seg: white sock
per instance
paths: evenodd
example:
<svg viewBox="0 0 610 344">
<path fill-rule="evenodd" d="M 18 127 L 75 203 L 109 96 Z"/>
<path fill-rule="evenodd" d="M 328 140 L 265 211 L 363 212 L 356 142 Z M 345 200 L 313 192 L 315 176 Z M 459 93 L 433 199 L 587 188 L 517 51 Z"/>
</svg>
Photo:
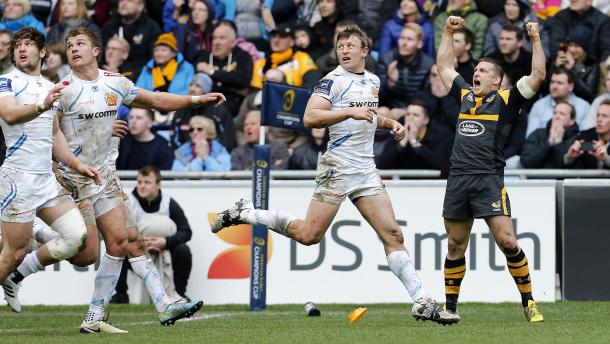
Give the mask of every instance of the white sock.
<svg viewBox="0 0 610 344">
<path fill-rule="evenodd" d="M 288 237 L 288 226 L 295 217 L 290 213 L 283 211 L 253 209 L 255 210 L 244 210 L 240 215 L 247 223 L 254 224 L 261 224 L 281 235 Z"/>
<path fill-rule="evenodd" d="M 415 269 L 412 261 L 407 251 L 405 250 L 391 252 L 387 257 L 387 261 L 392 272 L 399 278 L 406 288 L 409 294 L 413 300 L 417 300 L 428 295 L 424 289 L 423 289 L 421 281 Z"/>
<path fill-rule="evenodd" d="M 44 244 L 53 239 L 59 237 L 59 233 L 53 231 L 51 227 L 47 225 L 43 222 L 41 220 L 37 219 L 34 223 L 32 231 L 33 236 L 36 241 L 41 244 Z"/>
<path fill-rule="evenodd" d="M 105 315 L 105 310 L 115 289 L 123 264 L 124 258 L 115 257 L 111 256 L 107 253 L 105 253 L 100 262 L 100 264 L 96 274 L 93 294 L 86 319 L 87 324 L 103 319 Z"/>
<path fill-rule="evenodd" d="M 128 259 L 134 272 L 142 279 L 153 302 L 158 312 L 164 312 L 172 302 L 172 301 L 167 295 L 164 289 L 163 283 L 157 270 L 152 260 L 148 255 Z"/>
<path fill-rule="evenodd" d="M 35 251 L 28 253 L 22 262 L 17 268 L 17 270 L 24 278 L 31 274 L 35 273 L 44 269 L 44 268 L 39 261 Z"/>
</svg>

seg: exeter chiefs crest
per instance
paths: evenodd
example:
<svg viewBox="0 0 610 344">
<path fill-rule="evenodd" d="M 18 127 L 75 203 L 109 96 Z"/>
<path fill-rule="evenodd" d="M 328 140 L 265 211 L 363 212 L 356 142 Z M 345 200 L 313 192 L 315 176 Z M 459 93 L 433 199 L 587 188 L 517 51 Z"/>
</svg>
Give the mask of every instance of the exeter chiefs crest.
<svg viewBox="0 0 610 344">
<path fill-rule="evenodd" d="M 117 97 L 114 93 L 110 92 L 107 92 L 105 96 L 105 100 L 108 106 L 116 106 L 118 101 Z"/>
</svg>

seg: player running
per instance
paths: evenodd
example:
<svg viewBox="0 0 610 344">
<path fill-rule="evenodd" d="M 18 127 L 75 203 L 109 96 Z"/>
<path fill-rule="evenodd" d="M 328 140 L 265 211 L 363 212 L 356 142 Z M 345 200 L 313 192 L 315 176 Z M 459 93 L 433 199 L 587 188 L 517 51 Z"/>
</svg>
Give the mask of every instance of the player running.
<svg viewBox="0 0 610 344">
<path fill-rule="evenodd" d="M 460 110 L 443 208 L 443 216 L 448 239 L 448 251 L 444 268 L 446 303 L 441 315 L 454 323 L 460 320 L 457 309 L 457 302 L 461 283 L 466 271 L 465 254 L 474 218 L 484 218 L 499 247 L 506 256 L 508 267 L 521 295 L 526 319 L 530 322 L 540 322 L 544 320 L 533 299 L 527 258 L 517 243 L 510 215 L 510 203 L 503 180 L 504 159 L 503 146 L 523 103 L 534 96 L 545 78 L 545 58 L 536 23 L 527 23 L 528 34 L 532 41 L 532 73 L 518 80 L 515 87 L 505 90 L 500 89 L 503 73 L 497 62 L 489 58 L 482 58 L 476 67 L 471 87 L 455 70 L 452 43 L 453 33 L 464 26 L 464 19 L 452 16 L 447 19 L 438 52 L 437 61 L 439 75 L 450 94 L 461 101 Z"/>
<path fill-rule="evenodd" d="M 382 240 L 390 269 L 401 281 L 414 301 L 411 314 L 417 319 L 430 320 L 442 323 L 437 302 L 430 297 L 423 287 L 412 261 L 405 247 L 402 231 L 396 222 L 392 205 L 374 163 L 373 144 L 375 131 L 379 128 L 391 130 L 399 142 L 405 135 L 405 128 L 397 121 L 376 114 L 380 82 L 378 77 L 364 69 L 365 59 L 369 52 L 367 36 L 357 27 L 351 27 L 338 34 L 336 50 L 340 65 L 318 82 L 308 102 L 304 117 L 305 126 L 311 128 L 329 127 L 330 141 L 327 152 L 322 156 L 314 192 L 304 221 L 284 211 L 254 210 L 251 202 L 238 201 L 233 208 L 220 212 L 210 228 L 216 233 L 223 228 L 242 223 L 261 224 L 278 233 L 306 245 L 316 244 L 320 242 L 337 213 L 342 202 L 348 197 Z"/>
<path fill-rule="evenodd" d="M 136 252 L 128 250 L 128 237 L 133 237 L 127 227 L 135 229 L 135 223 L 127 223 L 123 194 L 118 178 L 112 173 L 111 140 L 114 119 L 121 103 L 132 106 L 169 111 L 186 108 L 200 104 L 211 104 L 222 103 L 225 99 L 222 94 L 214 93 L 195 97 L 174 95 L 162 92 L 155 93 L 138 89 L 126 77 L 98 69 L 97 58 L 100 52 L 100 46 L 96 36 L 87 29 L 78 28 L 69 32 L 66 39 L 68 62 L 73 71 L 64 79 L 71 83 L 63 90 L 64 96 L 59 100 L 60 125 L 72 150 L 84 161 L 97 168 L 101 173 L 102 185 L 98 186 L 79 176 L 69 166 L 60 176 L 60 183 L 71 191 L 81 210 L 87 224 L 98 228 L 105 240 L 106 252 L 101 260 L 96 276 L 92 300 L 86 318 L 81 325 L 81 333 L 105 332 L 126 333 L 106 322 L 107 314 L 106 309 L 120 273 L 124 257 L 129 254 L 131 264 L 135 272 L 142 277 L 153 278 L 155 282 L 147 286 L 161 317 L 168 317 L 169 325 L 179 318 L 191 315 L 201 307 L 202 301 L 174 303 L 170 305 L 159 296 L 164 295 L 163 286 L 156 270 L 141 244 L 135 241 Z"/>
<path fill-rule="evenodd" d="M 22 306 L 15 302 L 20 280 L 26 276 L 41 270 L 46 266 L 77 255 L 87 236 L 85 223 L 73 200 L 63 192 L 52 171 L 52 154 L 58 160 L 69 166 L 82 178 L 94 184 L 93 178 L 99 180 L 99 173 L 94 169 L 80 162 L 70 150 L 58 124 L 55 112 L 51 110 L 54 101 L 60 98 L 64 84 L 55 86 L 41 76 L 41 65 L 46 52 L 44 35 L 34 28 L 26 27 L 17 31 L 10 45 L 10 57 L 17 68 L 0 78 L 0 98 L 2 102 L 0 109 L 0 123 L 7 145 L 6 158 L 0 170 L 0 193 L 2 216 L 3 247 L 0 256 L 0 279 L 9 306 L 16 312 L 20 312 Z M 29 246 L 33 223 L 37 215 L 59 235 L 35 251 L 26 254 Z"/>
</svg>

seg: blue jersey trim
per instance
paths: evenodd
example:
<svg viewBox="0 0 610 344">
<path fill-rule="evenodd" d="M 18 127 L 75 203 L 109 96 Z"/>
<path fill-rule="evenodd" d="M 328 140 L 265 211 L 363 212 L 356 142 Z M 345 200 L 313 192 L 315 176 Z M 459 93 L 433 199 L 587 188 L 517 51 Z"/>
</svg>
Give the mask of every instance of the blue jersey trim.
<svg viewBox="0 0 610 344">
<path fill-rule="evenodd" d="M 24 132 L 23 131 L 21 135 L 14 144 L 9 148 L 7 150 L 5 158 L 7 159 L 15 153 L 23 144 L 27 139 L 27 134 Z"/>
</svg>

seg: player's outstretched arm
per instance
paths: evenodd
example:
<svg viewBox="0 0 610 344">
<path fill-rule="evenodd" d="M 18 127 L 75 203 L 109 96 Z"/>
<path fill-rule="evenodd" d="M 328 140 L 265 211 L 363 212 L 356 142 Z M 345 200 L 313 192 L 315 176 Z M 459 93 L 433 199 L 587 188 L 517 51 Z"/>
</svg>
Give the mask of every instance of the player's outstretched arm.
<svg viewBox="0 0 610 344">
<path fill-rule="evenodd" d="M 12 95 L 8 95 L 1 97 L 2 101 L 2 106 L 0 106 L 0 116 L 7 124 L 12 125 L 21 123 L 25 123 L 32 120 L 37 117 L 42 113 L 50 109 L 55 101 L 59 99 L 62 95 L 60 91 L 66 86 L 58 83 L 47 95 L 43 102 L 29 105 L 22 105 L 18 104 L 16 97 Z"/>
<path fill-rule="evenodd" d="M 357 120 L 366 120 L 372 123 L 374 114 L 374 109 L 367 107 L 355 107 L 336 110 L 330 110 L 331 104 L 328 100 L 319 96 L 313 95 L 309 98 L 304 115 L 304 126 L 308 128 L 324 128 L 340 122 L 350 118 Z"/>
<path fill-rule="evenodd" d="M 58 116 L 56 116 L 53 126 L 53 142 L 52 153 L 56 160 L 62 163 L 82 175 L 93 179 L 97 185 L 101 185 L 101 176 L 98 170 L 83 163 L 75 156 L 69 147 L 69 145 L 63 133 L 60 129 Z"/>
<path fill-rule="evenodd" d="M 528 86 L 533 93 L 537 92 L 546 77 L 546 64 L 544 52 L 541 42 L 537 23 L 529 22 L 526 25 L 527 30 L 532 42 L 532 67 L 531 74 L 525 77 Z M 525 94 L 523 95 L 530 99 L 533 94 L 529 97 Z"/>
<path fill-rule="evenodd" d="M 437 66 L 440 77 L 447 90 L 451 90 L 454 78 L 459 75 L 455 69 L 454 64 L 454 59 L 455 59 L 452 46 L 453 40 L 453 33 L 458 30 L 464 27 L 464 19 L 456 16 L 449 16 L 447 19 L 439 46 L 437 56 Z"/>
<path fill-rule="evenodd" d="M 225 96 L 221 93 L 210 93 L 199 96 L 191 96 L 177 95 L 165 92 L 153 92 L 146 90 L 140 89 L 131 105 L 134 107 L 150 109 L 156 109 L 162 111 L 172 111 L 189 108 L 198 105 L 214 105 L 218 106 L 226 101 Z"/>
</svg>

